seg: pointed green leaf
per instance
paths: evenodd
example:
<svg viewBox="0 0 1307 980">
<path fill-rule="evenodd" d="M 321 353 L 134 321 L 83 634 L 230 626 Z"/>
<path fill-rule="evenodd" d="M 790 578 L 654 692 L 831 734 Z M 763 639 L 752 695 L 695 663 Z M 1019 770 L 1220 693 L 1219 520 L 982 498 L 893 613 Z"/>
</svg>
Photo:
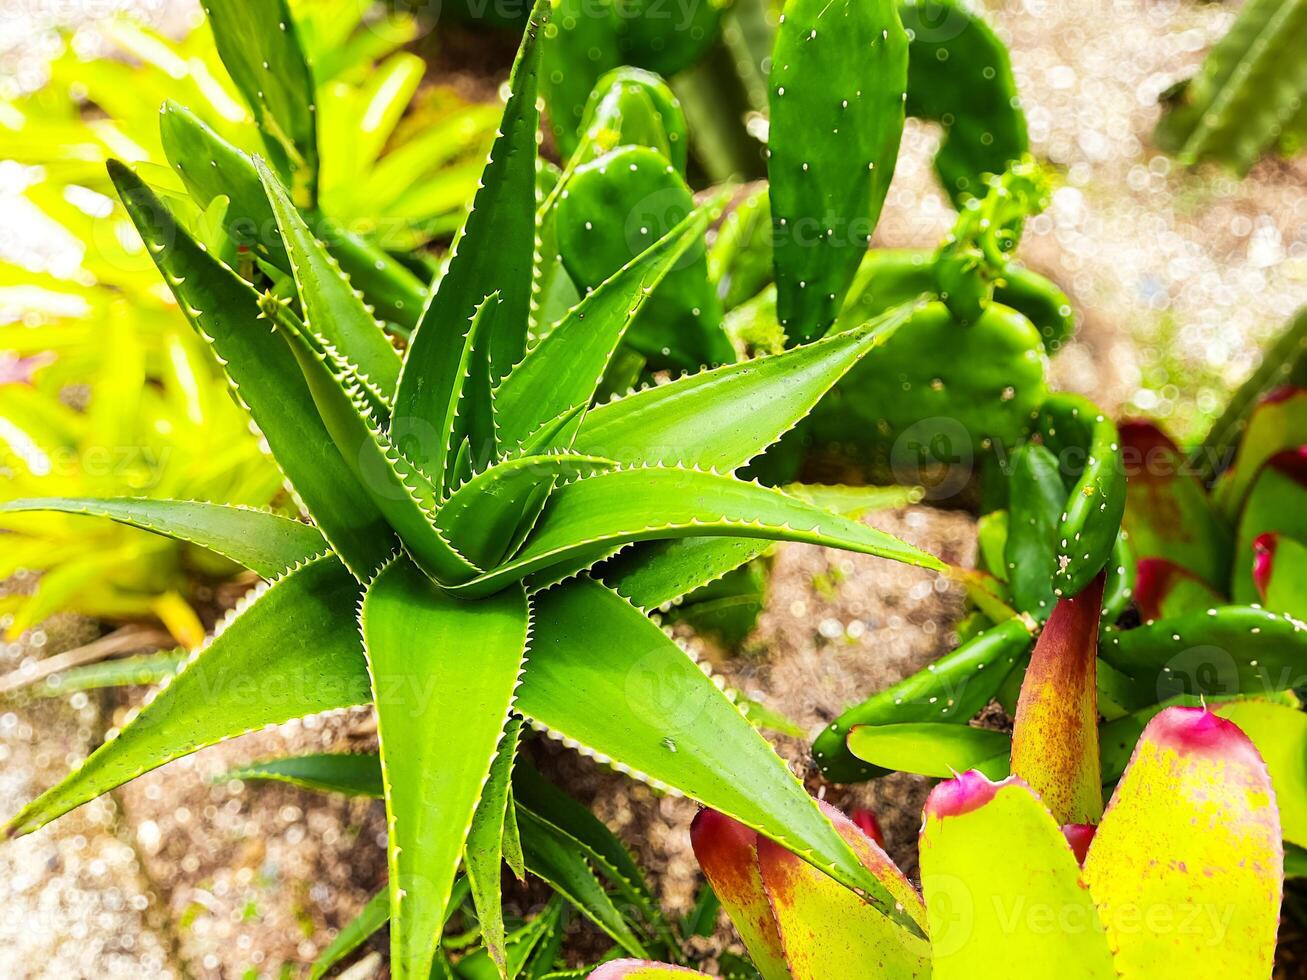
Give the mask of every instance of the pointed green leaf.
<svg viewBox="0 0 1307 980">
<path fill-rule="evenodd" d="M 625 950 L 637 956 L 648 954 L 588 864 L 584 850 L 564 831 L 539 818 L 523 808 L 517 815 L 528 869 L 566 897 L 579 911 L 607 933 Z"/>
<path fill-rule="evenodd" d="M 1114 949 L 1117 969 L 1122 977 L 1250 977 L 1271 975 L 1282 892 L 1281 830 L 1271 780 L 1258 751 L 1236 725 L 1199 708 L 1170 707 L 1150 721 L 1104 815 L 1084 863 L 1084 877 Z M 1153 923 L 1168 923 L 1140 929 L 1140 910 Z"/>
<path fill-rule="evenodd" d="M 504 378 L 495 396 L 499 435 L 506 447 L 523 442 L 538 426 L 573 407 L 590 403 L 618 344 L 651 294 L 660 287 L 665 277 L 694 243 L 702 240 L 709 214 L 703 208 L 690 215 L 592 291 Z"/>
<path fill-rule="evenodd" d="M 46 498 L 8 501 L 0 505 L 0 512 L 43 511 L 85 515 L 104 518 L 200 546 L 232 560 L 266 578 L 273 577 L 328 548 L 320 532 L 312 526 L 267 512 L 239 506 L 190 501 L 140 498 Z"/>
<path fill-rule="evenodd" d="M 65 779 L 24 808 L 4 829 L 9 837 L 32 832 L 57 817 L 162 764 L 228 738 L 313 713 L 368 702 L 370 695 L 353 613 L 358 597 L 358 585 L 334 557 L 324 557 L 308 562 L 252 594 L 170 682 L 158 690 L 139 714 Z"/>
<path fill-rule="evenodd" d="M 787 352 L 692 375 L 615 400 L 592 410 L 585 418 L 572 449 L 636 465 L 672 465 L 731 471 L 751 460 L 793 427 L 852 366 L 891 336 L 912 314 L 911 306 L 898 307 L 860 327 Z"/>
<path fill-rule="evenodd" d="M 774 751 L 700 668 L 657 626 L 619 596 L 589 579 L 581 578 L 536 596 L 533 653 L 517 705 L 528 717 L 596 755 L 656 783 L 669 786 L 781 842 L 849 886 L 861 889 L 887 911 L 894 905 L 877 881 L 869 875 Z"/>
<path fill-rule="evenodd" d="M 320 980 L 337 964 L 347 957 L 388 921 L 390 913 L 390 897 L 388 889 L 383 888 L 368 901 L 358 915 L 343 927 L 314 961 L 309 972 L 309 980 Z"/>
<path fill-rule="evenodd" d="M 439 491 L 388 439 L 370 410 L 366 396 L 346 375 L 337 372 L 327 352 L 319 352 L 307 333 L 284 321 L 280 323 L 322 418 L 341 455 L 416 562 L 429 576 L 439 581 L 457 581 L 473 577 L 478 569 L 450 545 L 433 522 Z"/>
<path fill-rule="evenodd" d="M 1009 479 L 1009 509 L 1008 532 L 1004 549 L 1004 568 L 1015 606 L 1042 622 L 1052 613 L 1055 600 L 1053 589 L 1058 522 L 1066 504 L 1066 490 L 1056 457 L 1041 445 L 1027 443 L 1013 451 Z"/>
<path fill-rule="evenodd" d="M 488 348 L 498 324 L 505 313 L 500 292 L 489 294 L 477 305 L 466 333 L 457 377 L 440 434 L 446 433 L 445 471 L 440 475 L 447 491 L 471 478 L 472 473 L 484 469 L 497 454 L 490 364 Z"/>
<path fill-rule="evenodd" d="M 534 518 L 557 479 L 572 479 L 615 467 L 615 463 L 594 457 L 562 454 L 523 456 L 497 464 L 478 474 L 458 488 L 436 513 L 436 525 L 456 549 L 481 567 L 493 568 L 520 539 L 519 531 L 525 518 Z"/>
<path fill-rule="evenodd" d="M 287 0 L 269 0 L 253 5 L 232 0 L 205 0 L 202 4 L 211 26 L 217 51 L 263 132 L 265 146 L 287 180 L 294 176 L 309 188 L 310 197 L 316 197 L 318 158 L 315 83 L 299 39 Z"/>
<path fill-rule="evenodd" d="M 770 180 L 779 322 L 793 343 L 819 338 L 833 322 L 879 216 L 894 170 L 903 127 L 908 68 L 908 41 L 893 0 L 787 0 L 771 60 L 768 173 Z"/>
<path fill-rule="evenodd" d="M 1269 574 L 1278 556 L 1275 544 L 1282 539 L 1307 538 L 1307 516 L 1302 505 L 1307 498 L 1307 444 L 1277 454 L 1267 461 L 1251 486 L 1238 521 L 1230 588 L 1231 598 L 1238 603 L 1262 602 L 1267 598 L 1256 574 L 1259 558 Z"/>
<path fill-rule="evenodd" d="M 388 397 L 393 392 L 398 379 L 401 362 L 399 355 L 342 271 L 339 264 L 318 241 L 294 206 L 281 183 L 262 160 L 256 157 L 255 166 L 279 228 L 281 241 L 287 252 L 304 313 L 304 326 L 335 347 L 346 359 L 357 367 L 362 378 Z"/>
<path fill-rule="evenodd" d="M 459 603 L 432 585 L 410 561 L 400 559 L 388 565 L 368 587 L 362 607 L 361 622 L 376 706 L 387 811 L 391 905 L 395 913 L 391 929 L 392 969 L 397 977 L 427 977 L 458 863 L 509 712 L 525 653 L 530 612 L 520 587 L 475 604 Z M 457 727 L 444 723 L 458 717 Z"/>
<path fill-rule="evenodd" d="M 850 751 L 860 759 L 887 770 L 944 778 L 973 769 L 991 778 L 1001 779 L 1008 774 L 1011 739 L 1005 732 L 954 724 L 927 722 L 880 725 L 858 725 L 851 728 L 847 741 Z"/>
<path fill-rule="evenodd" d="M 468 220 L 454 248 L 447 271 L 422 315 L 408 350 L 395 399 L 395 417 L 407 432 L 442 420 L 455 388 L 463 341 L 476 306 L 497 289 L 503 305 L 489 347 L 492 381 L 504 377 L 525 351 L 535 238 L 535 170 L 537 129 L 536 78 L 539 61 L 538 37 L 547 3 L 536 0 L 510 79 L 511 93 Z M 444 470 L 439 442 L 418 463 L 437 473 Z"/>
<path fill-rule="evenodd" d="M 1107 935 L 1081 878 L 1080 867 L 1059 825 L 1028 786 L 1015 777 L 993 784 L 978 773 L 970 772 L 936 786 L 927 802 L 920 842 L 922 883 L 929 919 L 935 980 L 968 980 L 993 974 L 996 969 L 1011 977 L 1075 976 L 1079 980 L 1118 980 Z M 1119 876 L 1130 876 L 1139 865 L 1124 864 L 1113 869 Z"/>
<path fill-rule="evenodd" d="M 502 906 L 501 877 L 503 861 L 503 843 L 506 815 L 510 802 L 510 793 L 513 764 L 522 723 L 520 718 L 512 716 L 508 721 L 472 820 L 464 853 L 465 866 L 482 933 L 482 940 L 502 975 L 506 975 L 505 938 Z"/>
<path fill-rule="evenodd" d="M 109 162 L 110 176 L 148 249 L 193 326 L 210 342 L 237 392 L 267 440 L 278 463 L 328 541 L 356 575 L 366 578 L 393 550 L 394 539 L 383 517 L 338 453 L 291 351 L 260 317 L 259 297 L 247 283 L 207 254 L 184 231 L 154 193 L 121 163 Z"/>
<path fill-rule="evenodd" d="M 167 100 L 160 116 L 160 133 L 165 155 L 198 205 L 206 207 L 219 196 L 229 198 L 224 229 L 233 242 L 249 248 L 284 272 L 290 272 L 290 261 L 276 231 L 276 222 L 251 158 L 216 133 L 185 108 Z M 411 330 L 415 324 L 425 296 L 425 286 L 413 273 L 376 245 L 345 230 L 320 213 L 310 211 L 305 215 L 314 233 L 381 316 Z"/>
<path fill-rule="evenodd" d="M 310 790 L 381 799 L 384 794 L 381 775 L 380 758 L 376 753 L 325 753 L 288 757 L 257 762 L 230 770 L 222 775 L 222 779 L 257 780 L 281 782 Z"/>
<path fill-rule="evenodd" d="M 594 563 L 595 555 L 632 541 L 693 536 L 759 537 L 832 546 L 938 570 L 946 569 L 944 562 L 885 533 L 824 510 L 775 490 L 714 474 L 671 468 L 654 467 L 630 470 L 608 470 L 558 487 L 524 547 L 508 562 L 453 589 L 479 595 L 543 568 L 578 571 Z"/>
<path fill-rule="evenodd" d="M 1096 650 L 1103 584 L 1101 574 L 1075 598 L 1059 600 L 1037 641 L 1023 681 L 1013 728 L 1011 770 L 1037 793 L 1058 824 L 1096 824 L 1103 811 L 1097 720 Z"/>
</svg>

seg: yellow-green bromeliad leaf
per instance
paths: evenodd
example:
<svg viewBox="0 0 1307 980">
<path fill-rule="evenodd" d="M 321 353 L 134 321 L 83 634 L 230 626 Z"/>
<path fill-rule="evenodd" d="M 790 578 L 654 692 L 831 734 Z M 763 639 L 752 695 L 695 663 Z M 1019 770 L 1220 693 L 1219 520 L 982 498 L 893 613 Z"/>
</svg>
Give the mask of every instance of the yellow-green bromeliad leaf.
<svg viewBox="0 0 1307 980">
<path fill-rule="evenodd" d="M 926 805 L 920 847 L 922 882 L 928 912 L 935 980 L 967 980 L 1000 974 L 1013 980 L 1039 980 L 1056 976 L 1084 980 L 1117 980 L 1107 937 L 1071 848 L 1055 820 L 1029 787 L 1015 777 L 996 784 L 973 771 L 937 786 Z M 1130 874 L 1129 867 L 1113 869 Z"/>
<path fill-rule="evenodd" d="M 1271 974 L 1282 893 L 1283 855 L 1276 797 L 1265 765 L 1254 746 L 1235 724 L 1201 708 L 1171 707 L 1150 721 L 1107 809 L 1084 863 L 1084 877 L 1116 955 L 1116 975 L 1131 980 L 1207 977 L 1265 977 Z"/>
</svg>

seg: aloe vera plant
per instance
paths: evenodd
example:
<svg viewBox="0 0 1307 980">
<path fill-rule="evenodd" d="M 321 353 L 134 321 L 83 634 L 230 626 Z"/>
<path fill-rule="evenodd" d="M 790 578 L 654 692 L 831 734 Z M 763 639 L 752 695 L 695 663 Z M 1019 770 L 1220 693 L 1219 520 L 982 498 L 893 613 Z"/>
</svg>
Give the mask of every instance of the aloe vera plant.
<svg viewBox="0 0 1307 980">
<path fill-rule="evenodd" d="M 295 716 L 372 701 L 377 707 L 389 835 L 392 968 L 397 976 L 424 975 L 432 962 L 458 864 L 465 863 L 479 909 L 495 902 L 504 806 L 496 762 L 512 756 L 515 714 L 606 761 L 694 797 L 782 841 L 895 915 L 891 900 L 728 697 L 642 612 L 715 579 L 750 556 L 740 539 L 810 541 L 947 571 L 939 559 L 805 500 L 731 476 L 802 418 L 833 383 L 912 315 L 910 306 L 785 354 L 695 374 L 592 407 L 593 397 L 618 342 L 677 262 L 702 238 L 706 214 L 695 212 L 592 291 L 535 346 L 526 344 L 535 250 L 538 8 L 519 50 L 508 101 L 474 207 L 402 357 L 314 235 L 274 168 L 251 160 L 293 274 L 293 289 L 260 293 L 190 234 L 146 183 L 121 162 L 109 166 L 122 201 L 187 317 L 211 345 L 313 525 L 221 506 L 162 501 L 27 501 L 5 508 L 102 514 L 215 550 L 268 578 L 118 736 L 10 821 L 8 834 L 26 833 L 140 773 L 219 740 Z M 638 582 L 602 564 L 619 550 L 680 539 L 693 543 L 650 551 Z"/>
<path fill-rule="evenodd" d="M 1179 977 L 1214 972 L 1238 976 L 1271 976 L 1283 883 L 1283 858 L 1275 776 L 1238 725 L 1202 707 L 1169 707 L 1147 722 L 1106 808 L 1100 788 L 1095 677 L 1101 577 L 1074 599 L 1060 599 L 1040 639 L 1022 687 L 1012 742 L 1012 775 L 995 782 L 976 767 L 939 783 L 926 802 L 920 838 L 921 892 L 898 870 L 883 850 L 852 821 L 832 812 L 840 831 L 908 912 L 912 925 L 897 924 L 847 890 L 805 867 L 794 855 L 720 813 L 701 811 L 691 832 L 697 856 L 764 979 L 893 976 L 972 977 L 990 975 L 998 962 L 1009 977 Z M 689 971 L 635 960 L 602 965 L 591 978 L 672 977 Z"/>
</svg>

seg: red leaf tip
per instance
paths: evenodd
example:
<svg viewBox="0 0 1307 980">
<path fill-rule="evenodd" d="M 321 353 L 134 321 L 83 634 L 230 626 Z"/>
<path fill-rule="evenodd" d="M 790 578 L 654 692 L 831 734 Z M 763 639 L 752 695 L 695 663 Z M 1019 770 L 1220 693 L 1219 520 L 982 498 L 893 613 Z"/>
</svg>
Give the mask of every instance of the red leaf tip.
<svg viewBox="0 0 1307 980">
<path fill-rule="evenodd" d="M 759 840 L 758 833 L 730 817 L 711 809 L 702 809 L 693 819 L 690 830 L 692 847 L 700 865 L 710 877 L 729 877 L 748 876 Z"/>
<path fill-rule="evenodd" d="M 1097 829 L 1094 824 L 1067 824 L 1062 827 L 1063 833 L 1075 856 L 1078 863 L 1082 866 Z"/>
<path fill-rule="evenodd" d="M 1271 532 L 1258 535 L 1253 542 L 1252 546 L 1254 555 L 1252 573 L 1255 584 L 1261 599 L 1265 601 L 1273 570 L 1274 558 L 1279 535 Z"/>
<path fill-rule="evenodd" d="M 1001 782 L 993 782 L 976 770 L 970 770 L 951 779 L 943 781 L 932 790 L 925 804 L 924 811 L 926 815 L 941 818 L 961 816 L 979 808 L 992 800 L 1002 786 L 1015 782 L 1012 777 Z"/>
<path fill-rule="evenodd" d="M 884 847 L 884 840 L 882 831 L 874 812 L 864 808 L 859 808 L 852 811 L 849 819 L 872 840 L 879 846 Z"/>
<path fill-rule="evenodd" d="M 1140 742 L 1150 741 L 1162 748 L 1168 748 L 1182 755 L 1196 755 L 1261 768 L 1264 764 L 1255 746 L 1236 724 L 1211 712 L 1204 707 L 1190 707 L 1172 706 L 1157 714 L 1143 732 Z"/>
</svg>

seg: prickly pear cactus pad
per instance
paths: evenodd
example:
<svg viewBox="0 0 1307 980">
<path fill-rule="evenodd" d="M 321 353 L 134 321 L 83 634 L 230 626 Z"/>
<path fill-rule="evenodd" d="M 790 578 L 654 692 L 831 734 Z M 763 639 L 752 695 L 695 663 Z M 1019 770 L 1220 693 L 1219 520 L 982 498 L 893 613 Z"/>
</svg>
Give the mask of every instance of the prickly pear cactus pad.
<svg viewBox="0 0 1307 980">
<path fill-rule="evenodd" d="M 768 168 L 771 189 L 778 318 L 792 344 L 820 336 L 832 323 L 878 219 L 893 173 L 903 126 L 908 42 L 892 0 L 789 0 L 778 29 L 770 77 L 770 128 Z"/>
</svg>

